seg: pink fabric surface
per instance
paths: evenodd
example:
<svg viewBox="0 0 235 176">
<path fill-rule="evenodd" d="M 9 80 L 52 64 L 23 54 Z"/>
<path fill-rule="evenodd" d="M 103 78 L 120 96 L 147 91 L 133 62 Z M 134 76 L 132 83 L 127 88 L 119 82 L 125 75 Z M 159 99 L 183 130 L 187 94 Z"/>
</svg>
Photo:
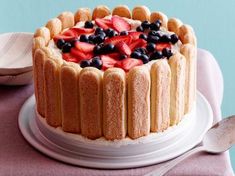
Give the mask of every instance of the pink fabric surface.
<svg viewBox="0 0 235 176">
<path fill-rule="evenodd" d="M 77 175 L 81 176 L 86 175 L 90 176 L 95 175 L 142 175 L 157 168 L 164 163 L 146 167 L 132 169 L 118 170 L 100 170 L 74 166 L 62 163 L 52 159 L 42 154 L 32 147 L 25 141 L 18 128 L 17 122 L 19 111 L 24 102 L 33 92 L 33 88 L 32 84 L 27 86 L 13 87 L 0 86 L 0 167 L 0 176 L 16 175 L 27 176 L 25 175 L 35 176 L 44 175 L 42 176 L 53 175 L 59 176 L 68 175 L 70 176 Z M 221 119 L 221 114 L 220 107 L 223 95 L 223 80 L 221 72 L 217 63 L 213 56 L 207 51 L 199 49 L 198 52 L 198 69 L 197 82 L 198 89 L 207 99 L 210 103 L 212 107 L 214 115 L 214 123 Z M 190 157 L 181 163 L 166 175 L 229 175 L 227 176 L 233 175 L 228 152 L 218 155 L 212 155 L 204 153 L 199 153 Z"/>
</svg>

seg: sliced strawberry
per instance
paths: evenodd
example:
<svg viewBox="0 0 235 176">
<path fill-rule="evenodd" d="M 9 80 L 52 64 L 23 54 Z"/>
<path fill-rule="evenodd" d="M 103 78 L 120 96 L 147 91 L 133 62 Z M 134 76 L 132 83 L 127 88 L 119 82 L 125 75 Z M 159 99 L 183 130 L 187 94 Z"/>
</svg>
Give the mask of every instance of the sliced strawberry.
<svg viewBox="0 0 235 176">
<path fill-rule="evenodd" d="M 102 69 L 105 70 L 109 68 L 114 67 L 114 66 L 117 62 L 118 61 L 113 58 L 106 55 L 102 55 L 101 57 L 102 63 Z"/>
<path fill-rule="evenodd" d="M 90 59 L 86 54 L 75 48 L 72 48 L 70 52 L 72 56 L 76 57 L 78 60 L 78 61 Z"/>
<path fill-rule="evenodd" d="M 66 41 L 67 42 L 74 40 L 76 37 L 72 36 L 68 36 L 60 34 L 59 34 L 55 36 L 54 35 L 53 41 L 54 39 L 55 43 L 60 39 L 62 39 Z"/>
<path fill-rule="evenodd" d="M 130 30 L 129 35 L 132 36 L 132 39 L 135 40 L 139 39 L 139 35 L 144 33 L 142 32 L 131 31 Z"/>
<path fill-rule="evenodd" d="M 132 58 L 128 58 L 121 61 L 118 61 L 115 65 L 115 67 L 117 67 L 121 68 L 125 71 L 127 72 L 132 68 L 136 66 L 138 66 L 143 65 L 143 64 L 142 60 Z"/>
<path fill-rule="evenodd" d="M 63 59 L 69 62 L 73 62 L 77 63 L 80 61 L 75 57 L 73 56 L 69 53 L 63 53 L 62 55 Z"/>
<path fill-rule="evenodd" d="M 96 30 L 93 28 L 82 28 L 74 27 L 70 29 L 77 33 L 77 35 L 86 34 L 90 34 L 94 32 Z"/>
<path fill-rule="evenodd" d="M 117 52 L 113 53 L 106 54 L 106 56 L 110 57 L 116 60 L 119 60 L 120 56 L 120 53 L 115 53 Z"/>
<path fill-rule="evenodd" d="M 110 43 L 114 45 L 115 45 L 120 42 L 122 42 L 120 41 L 127 43 L 125 44 L 129 44 L 130 43 L 132 39 L 131 36 L 127 36 L 129 35 L 125 36 L 117 36 L 109 38 L 105 40 L 105 43 Z"/>
<path fill-rule="evenodd" d="M 115 15 L 115 16 L 112 17 L 112 21 L 114 29 L 118 32 L 127 31 L 129 31 L 131 29 L 131 25 L 121 17 Z"/>
<path fill-rule="evenodd" d="M 72 29 L 69 29 L 65 31 L 61 34 L 68 36 L 78 37 L 78 35 L 76 31 Z"/>
<path fill-rule="evenodd" d="M 164 48 L 171 48 L 171 44 L 169 43 L 160 43 L 156 44 L 156 50 L 162 51 Z"/>
<path fill-rule="evenodd" d="M 130 56 L 131 52 L 131 51 L 130 47 L 124 42 L 122 41 L 118 43 L 117 42 L 116 47 L 121 54 L 126 54 L 124 55 Z"/>
<path fill-rule="evenodd" d="M 108 19 L 102 19 L 99 18 L 95 19 L 95 21 L 96 25 L 104 29 L 105 30 L 106 30 L 113 27 L 112 25 L 112 21 Z"/>
<path fill-rule="evenodd" d="M 131 50 L 132 51 L 133 51 L 137 48 L 142 47 L 144 47 L 147 43 L 145 40 L 141 39 L 137 39 L 136 41 L 132 42 L 129 46 Z"/>
<path fill-rule="evenodd" d="M 84 42 L 82 42 L 76 41 L 75 43 L 75 47 L 79 50 L 85 53 L 89 53 L 92 52 L 95 46 L 95 45 Z"/>
</svg>

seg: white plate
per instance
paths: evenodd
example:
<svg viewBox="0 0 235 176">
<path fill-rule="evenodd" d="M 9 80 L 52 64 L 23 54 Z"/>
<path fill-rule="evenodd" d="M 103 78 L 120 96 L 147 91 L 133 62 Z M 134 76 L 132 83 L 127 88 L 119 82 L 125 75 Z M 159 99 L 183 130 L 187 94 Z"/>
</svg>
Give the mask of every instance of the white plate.
<svg viewBox="0 0 235 176">
<path fill-rule="evenodd" d="M 211 127 L 213 118 L 211 107 L 204 97 L 199 93 L 197 93 L 197 99 L 195 113 L 188 114 L 180 124 L 165 131 L 165 132 L 157 134 L 152 134 L 148 137 L 144 137 L 134 142 L 128 138 L 124 142 L 116 141 L 114 145 L 110 144 L 110 142 L 102 142 L 102 138 L 94 141 L 80 137 L 77 135 L 65 133 L 59 128 L 55 129 L 47 125 L 41 118 L 37 118 L 36 114 L 34 110 L 35 104 L 35 97 L 30 97 L 23 106 L 20 112 L 18 121 L 20 130 L 24 137 L 30 144 L 43 153 L 55 159 L 68 163 L 87 167 L 109 169 L 118 169 L 138 167 L 156 164 L 171 159 L 180 155 L 198 144 L 202 139 L 207 130 Z"/>
<path fill-rule="evenodd" d="M 32 70 L 32 42 L 33 34 L 31 33 L 26 33 L 21 32 L 17 33 L 5 33 L 0 35 L 0 74 L 1 76 L 6 75 L 17 75 L 23 73 L 28 72 Z"/>
<path fill-rule="evenodd" d="M 33 76 L 32 71 L 30 71 L 16 75 L 8 75 L 0 76 L 0 84 L 3 85 L 24 85 L 32 83 L 33 79 Z"/>
</svg>

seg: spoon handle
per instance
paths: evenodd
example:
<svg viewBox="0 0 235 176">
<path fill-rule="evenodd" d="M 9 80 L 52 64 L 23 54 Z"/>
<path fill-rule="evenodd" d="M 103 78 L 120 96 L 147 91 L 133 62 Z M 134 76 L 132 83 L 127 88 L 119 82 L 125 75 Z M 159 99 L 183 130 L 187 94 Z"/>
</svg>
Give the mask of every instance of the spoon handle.
<svg viewBox="0 0 235 176">
<path fill-rule="evenodd" d="M 172 169 L 172 168 L 185 159 L 191 155 L 192 155 L 200 151 L 203 151 L 204 150 L 204 146 L 199 146 L 197 147 L 196 147 L 192 149 L 180 156 L 175 159 L 174 159 L 170 161 L 166 164 L 159 168 L 145 175 L 146 176 L 162 176 Z"/>
</svg>

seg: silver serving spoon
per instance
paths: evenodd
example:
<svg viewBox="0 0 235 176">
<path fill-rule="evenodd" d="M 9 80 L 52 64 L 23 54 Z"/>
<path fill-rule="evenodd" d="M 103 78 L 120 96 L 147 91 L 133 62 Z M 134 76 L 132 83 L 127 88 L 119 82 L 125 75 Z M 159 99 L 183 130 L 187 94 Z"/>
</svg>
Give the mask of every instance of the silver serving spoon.
<svg viewBox="0 0 235 176">
<path fill-rule="evenodd" d="M 204 151 L 209 153 L 216 154 L 227 151 L 234 143 L 235 145 L 235 115 L 234 115 L 220 121 L 210 128 L 205 135 L 202 141 L 199 145 L 187 152 L 173 160 L 170 161 L 165 165 L 145 175 L 146 176 L 161 176 L 165 174 L 175 166 L 186 158 L 198 152 Z"/>
</svg>

